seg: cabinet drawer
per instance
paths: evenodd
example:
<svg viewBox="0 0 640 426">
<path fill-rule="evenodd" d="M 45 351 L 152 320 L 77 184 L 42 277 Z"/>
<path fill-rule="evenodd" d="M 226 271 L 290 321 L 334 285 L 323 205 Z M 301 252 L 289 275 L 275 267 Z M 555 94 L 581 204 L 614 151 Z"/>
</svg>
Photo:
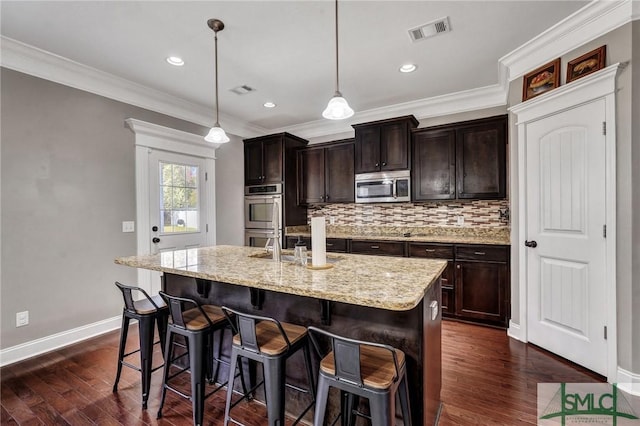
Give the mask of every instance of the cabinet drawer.
<svg viewBox="0 0 640 426">
<path fill-rule="evenodd" d="M 447 244 L 419 243 L 409 243 L 409 257 L 417 257 L 438 259 L 453 260 L 454 256 L 454 250 L 453 245 Z"/>
<path fill-rule="evenodd" d="M 326 248 L 327 252 L 338 252 L 347 253 L 347 240 L 338 238 L 326 238 Z M 287 249 L 293 249 L 298 240 L 298 237 L 287 237 Z M 305 244 L 308 250 L 312 250 L 311 237 L 302 237 L 301 239 Z"/>
<path fill-rule="evenodd" d="M 326 250 L 329 252 L 341 252 L 346 253 L 347 251 L 347 241 L 346 239 L 334 238 L 327 238 L 326 243 Z"/>
<path fill-rule="evenodd" d="M 404 242 L 403 242 L 360 240 L 352 240 L 351 245 L 351 253 L 358 254 L 382 255 L 391 256 L 404 256 Z"/>
<path fill-rule="evenodd" d="M 455 252 L 455 260 L 473 260 L 480 261 L 503 262 L 508 262 L 509 252 L 509 246 L 478 245 L 457 245 Z"/>
</svg>

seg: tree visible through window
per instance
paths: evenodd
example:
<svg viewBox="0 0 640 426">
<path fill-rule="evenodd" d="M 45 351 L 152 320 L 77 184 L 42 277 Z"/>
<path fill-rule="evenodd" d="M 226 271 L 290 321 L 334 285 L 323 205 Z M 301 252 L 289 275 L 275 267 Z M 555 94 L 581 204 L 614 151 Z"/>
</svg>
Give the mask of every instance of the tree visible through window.
<svg viewBox="0 0 640 426">
<path fill-rule="evenodd" d="M 199 166 L 160 162 L 160 220 L 162 233 L 182 233 L 199 231 Z"/>
</svg>

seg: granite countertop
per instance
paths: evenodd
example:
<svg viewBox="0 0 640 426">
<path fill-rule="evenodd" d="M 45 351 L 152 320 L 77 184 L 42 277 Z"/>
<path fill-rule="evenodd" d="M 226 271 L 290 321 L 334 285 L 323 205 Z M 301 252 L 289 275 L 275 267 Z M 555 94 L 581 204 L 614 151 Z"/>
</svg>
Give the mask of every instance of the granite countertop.
<svg viewBox="0 0 640 426">
<path fill-rule="evenodd" d="M 362 240 L 398 241 L 471 244 L 510 245 L 510 228 L 506 227 L 489 228 L 485 227 L 438 227 L 434 226 L 418 227 L 358 226 L 349 226 L 327 225 L 326 230 L 326 237 L 347 239 Z M 292 226 L 285 229 L 286 236 L 300 237 L 311 237 L 310 226 Z"/>
<path fill-rule="evenodd" d="M 230 246 L 207 247 L 163 252 L 155 255 L 121 257 L 114 260 L 117 264 L 261 289 L 395 311 L 409 310 L 418 305 L 428 288 L 436 281 L 447 265 L 447 261 L 431 259 L 387 257 L 346 254 L 327 254 L 327 261 L 334 265 L 330 269 L 314 270 L 289 262 L 275 262 L 269 258 L 251 257 L 265 255 L 265 250 L 261 248 Z"/>
</svg>

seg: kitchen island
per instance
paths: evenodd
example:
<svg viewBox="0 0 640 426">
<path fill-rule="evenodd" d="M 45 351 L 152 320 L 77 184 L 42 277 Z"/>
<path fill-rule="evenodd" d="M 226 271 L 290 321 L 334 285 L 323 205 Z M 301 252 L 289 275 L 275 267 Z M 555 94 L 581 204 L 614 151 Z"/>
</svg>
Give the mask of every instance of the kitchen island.
<svg viewBox="0 0 640 426">
<path fill-rule="evenodd" d="M 217 246 L 164 252 L 156 255 L 123 257 L 115 260 L 117 264 L 163 272 L 163 290 L 170 294 L 194 298 L 203 303 L 222 305 L 306 326 L 314 325 L 348 337 L 386 343 L 403 350 L 407 356 L 407 367 L 414 425 L 431 425 L 436 423 L 440 407 L 441 365 L 441 349 L 440 276 L 446 265 L 446 261 L 414 258 L 384 258 L 352 254 L 328 255 L 329 269 L 314 270 L 289 262 L 276 262 L 269 258 L 263 249 L 247 247 Z M 302 367 L 294 362 L 287 370 L 288 380 L 294 383 L 306 385 Z M 296 413 L 305 404 L 295 392 L 287 395 L 287 410 Z"/>
</svg>

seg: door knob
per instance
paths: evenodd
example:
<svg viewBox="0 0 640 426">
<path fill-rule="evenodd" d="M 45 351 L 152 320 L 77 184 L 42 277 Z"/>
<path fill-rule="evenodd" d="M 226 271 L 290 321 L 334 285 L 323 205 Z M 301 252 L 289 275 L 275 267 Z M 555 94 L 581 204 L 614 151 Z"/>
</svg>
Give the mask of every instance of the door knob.
<svg viewBox="0 0 640 426">
<path fill-rule="evenodd" d="M 537 247 L 537 242 L 535 240 L 531 241 L 526 240 L 524 244 L 525 244 L 526 247 L 534 248 Z"/>
<path fill-rule="evenodd" d="M 155 236 L 152 240 L 153 243 L 156 244 L 160 242 L 160 238 L 156 237 Z"/>
<path fill-rule="evenodd" d="M 158 226 L 153 226 L 152 229 L 153 232 L 157 232 L 158 230 Z"/>
</svg>

